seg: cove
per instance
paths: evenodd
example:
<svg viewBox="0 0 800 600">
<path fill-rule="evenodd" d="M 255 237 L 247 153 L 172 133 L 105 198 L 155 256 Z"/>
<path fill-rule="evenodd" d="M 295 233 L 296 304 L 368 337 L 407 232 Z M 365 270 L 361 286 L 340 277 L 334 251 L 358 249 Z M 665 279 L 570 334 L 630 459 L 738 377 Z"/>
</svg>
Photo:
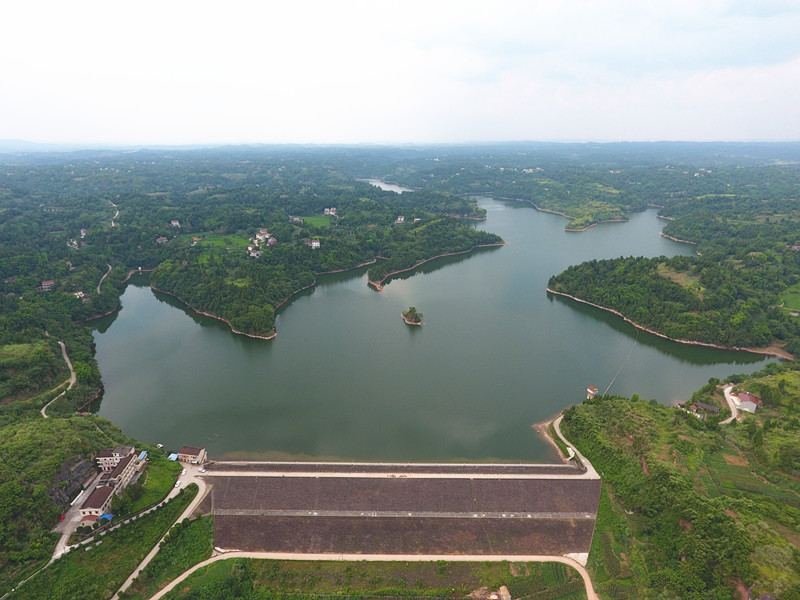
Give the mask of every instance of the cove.
<svg viewBox="0 0 800 600">
<path fill-rule="evenodd" d="M 610 393 L 639 396 L 669 404 L 684 400 L 711 378 L 761 369 L 769 359 L 754 354 L 683 345 L 640 332 L 612 314 L 545 293 L 548 278 L 573 264 L 594 258 L 691 254 L 694 248 L 659 236 L 663 223 L 653 211 L 634 214 L 628 223 L 607 223 L 581 233 L 564 232 L 565 218 L 540 212 L 521 202 L 480 198 L 489 217 L 476 225 L 503 236 L 507 245 L 436 260 L 390 281 L 382 294 L 367 287 L 365 269 L 321 277 L 317 286 L 297 296 L 278 312 L 276 339 L 266 342 L 232 334 L 223 323 L 193 314 L 171 298 L 150 291 L 145 276 L 135 276 L 123 295 L 121 312 L 98 323 L 94 336 L 106 393 L 98 411 L 134 437 L 176 448 L 185 444 L 206 447 L 212 457 L 302 458 L 385 461 L 553 461 L 553 451 L 530 427 L 583 399 L 590 383 L 603 391 L 614 378 Z M 406 327 L 399 314 L 413 304 L 425 316 L 422 328 Z"/>
</svg>

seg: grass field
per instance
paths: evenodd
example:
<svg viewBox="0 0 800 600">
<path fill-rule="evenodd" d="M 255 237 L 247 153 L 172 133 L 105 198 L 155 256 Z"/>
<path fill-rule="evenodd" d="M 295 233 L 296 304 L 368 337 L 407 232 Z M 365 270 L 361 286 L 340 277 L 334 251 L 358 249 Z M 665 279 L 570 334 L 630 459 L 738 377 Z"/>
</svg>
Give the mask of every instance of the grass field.
<svg viewBox="0 0 800 600">
<path fill-rule="evenodd" d="M 223 234 L 195 234 L 196 237 L 201 237 L 202 239 L 198 241 L 196 245 L 203 248 L 226 249 L 246 248 L 251 243 L 249 239 L 241 235 Z"/>
<path fill-rule="evenodd" d="M 330 225 L 333 219 L 334 218 L 327 215 L 315 215 L 313 216 L 305 216 L 301 217 L 305 223 L 309 224 L 315 227 L 326 227 Z"/>
<path fill-rule="evenodd" d="M 800 283 L 798 283 L 784 291 L 784 292 L 780 294 L 780 299 L 783 304 L 785 309 L 790 310 L 800 311 Z"/>
<path fill-rule="evenodd" d="M 125 595 L 126 600 L 146 600 L 186 570 L 211 556 L 213 548 L 213 523 L 211 515 L 191 520 L 187 519 L 175 525 L 163 543 L 158 553 L 144 571 L 133 583 Z"/>
<path fill-rule="evenodd" d="M 44 344 L 35 344 L 28 343 L 24 344 L 12 344 L 0 346 L 0 367 L 17 365 L 19 362 L 26 363 L 30 362 L 30 356 L 37 347 Z"/>
<path fill-rule="evenodd" d="M 150 506 L 162 500 L 173 487 L 178 475 L 182 468 L 180 464 L 176 462 L 167 460 L 164 456 L 153 456 L 153 452 L 148 455 L 152 457 L 147 467 L 146 481 L 142 479 L 144 483 L 143 488 L 144 494 L 132 504 L 131 514 Z"/>
<path fill-rule="evenodd" d="M 337 599 L 391 597 L 418 598 L 465 598 L 475 591 L 473 598 L 485 597 L 491 591 L 497 591 L 501 585 L 506 585 L 514 598 L 528 599 L 577 600 L 586 598 L 585 589 L 577 572 L 560 563 L 455 562 L 399 562 L 286 561 L 234 559 L 214 563 L 192 575 L 179 590 L 172 590 L 167 599 L 222 597 L 240 599 L 283 597 L 298 600 L 328 595 Z"/>
</svg>

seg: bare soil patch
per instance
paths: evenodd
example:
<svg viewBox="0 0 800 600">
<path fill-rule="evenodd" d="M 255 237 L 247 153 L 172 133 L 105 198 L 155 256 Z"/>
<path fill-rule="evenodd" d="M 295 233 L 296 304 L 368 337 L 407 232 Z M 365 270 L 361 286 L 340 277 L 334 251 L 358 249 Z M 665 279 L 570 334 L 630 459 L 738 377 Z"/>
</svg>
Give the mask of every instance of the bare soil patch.
<svg viewBox="0 0 800 600">
<path fill-rule="evenodd" d="M 723 457 L 727 465 L 742 466 L 748 466 L 749 464 L 745 457 L 738 455 L 723 454 Z"/>
</svg>

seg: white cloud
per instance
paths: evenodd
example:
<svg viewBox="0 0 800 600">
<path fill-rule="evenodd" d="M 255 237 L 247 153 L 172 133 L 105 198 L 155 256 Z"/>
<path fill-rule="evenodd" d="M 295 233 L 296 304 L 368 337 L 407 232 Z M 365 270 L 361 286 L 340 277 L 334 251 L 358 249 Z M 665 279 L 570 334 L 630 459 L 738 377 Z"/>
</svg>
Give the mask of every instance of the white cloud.
<svg viewBox="0 0 800 600">
<path fill-rule="evenodd" d="M 15 2 L 0 28 L 0 137 L 38 140 L 147 143 L 256 142 L 457 141 L 515 139 L 800 139 L 800 120 L 793 99 L 799 92 L 800 8 L 793 2 L 752 3 L 720 0 L 645 3 L 635 0 L 506 2 L 283 2 L 148 2 Z"/>
</svg>

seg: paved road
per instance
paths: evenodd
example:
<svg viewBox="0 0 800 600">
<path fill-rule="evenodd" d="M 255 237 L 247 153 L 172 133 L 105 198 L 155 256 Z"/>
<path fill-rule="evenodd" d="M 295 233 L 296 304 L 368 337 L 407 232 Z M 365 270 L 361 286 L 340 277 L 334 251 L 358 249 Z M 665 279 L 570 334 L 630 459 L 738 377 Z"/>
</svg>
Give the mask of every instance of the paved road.
<svg viewBox="0 0 800 600">
<path fill-rule="evenodd" d="M 283 560 L 329 561 L 333 560 L 348 561 L 423 561 L 428 562 L 442 560 L 453 562 L 485 562 L 489 561 L 538 562 L 558 562 L 569 565 L 578 571 L 584 581 L 588 600 L 600 600 L 595 592 L 590 578 L 584 566 L 569 557 L 559 556 L 533 555 L 507 555 L 503 556 L 469 555 L 380 555 L 358 554 L 301 554 L 233 551 L 219 554 L 196 565 L 185 572 L 149 599 L 156 600 L 161 598 L 197 570 L 214 562 L 234 558 L 245 558 Z"/>
<path fill-rule="evenodd" d="M 65 344 L 61 341 L 57 342 L 61 346 L 62 355 L 70 371 L 70 378 L 68 388 L 57 396 L 43 407 L 40 412 L 44 418 L 49 418 L 45 411 L 54 401 L 62 396 L 76 384 L 76 375 L 69 357 L 66 350 Z"/>
<path fill-rule="evenodd" d="M 544 562 L 558 562 L 566 564 L 576 569 L 583 579 L 588 600 L 599 600 L 594 590 L 590 577 L 584 566 L 587 556 L 581 555 L 573 558 L 568 556 L 518 555 L 382 555 L 356 554 L 308 554 L 230 551 L 218 554 L 188 570 L 151 598 L 154 600 L 159 599 L 199 569 L 216 561 L 239 557 L 259 559 L 296 560 L 391 561 L 435 561 L 439 560 L 477 562 L 495 561 Z M 441 478 L 444 474 L 406 471 L 399 475 L 393 474 L 391 468 L 382 469 L 366 473 L 323 473 L 310 471 L 282 471 L 278 470 L 266 473 L 258 470 L 248 471 L 232 471 L 224 470 L 224 463 L 217 463 L 216 468 L 207 472 L 205 476 L 288 476 L 371 477 L 428 477 Z M 568 445 L 582 461 L 587 470 L 584 474 L 561 475 L 570 478 L 582 477 L 599 479 L 599 475 L 588 460 L 564 437 L 560 430 L 561 415 L 554 422 L 555 430 L 564 443 Z M 479 474 L 473 473 L 450 474 L 451 477 L 464 477 L 475 478 Z M 504 475 L 495 472 L 484 476 L 496 479 Z M 540 474 L 529 474 L 521 476 L 535 478 L 544 476 Z M 519 478 L 521 474 L 517 474 L 504 476 Z M 553 473 L 545 476 L 553 479 Z"/>
<path fill-rule="evenodd" d="M 738 417 L 738 410 L 732 396 L 731 391 L 733 389 L 734 385 L 727 385 L 723 390 L 726 401 L 731 411 L 731 416 L 728 418 L 720 422 L 720 424 L 726 424 L 731 422 Z"/>
<path fill-rule="evenodd" d="M 167 498 L 171 498 L 177 495 L 181 489 L 187 486 L 191 483 L 196 483 L 200 489 L 194 499 L 176 521 L 179 522 L 186 518 L 190 517 L 203 500 L 208 490 L 206 484 L 198 470 L 201 467 L 194 465 L 185 465 L 186 474 L 180 476 L 179 480 L 181 485 L 177 488 L 173 488 Z M 167 534 L 164 535 L 126 580 L 112 598 L 112 600 L 119 600 L 119 595 L 128 589 L 133 581 L 139 573 L 143 571 L 159 551 L 161 543 Z"/>
<path fill-rule="evenodd" d="M 590 462 L 564 437 L 560 429 L 560 425 L 563 418 L 563 414 L 557 417 L 553 423 L 555 431 L 559 437 L 567 446 L 573 450 L 573 451 L 582 462 L 586 470 L 584 477 L 594 479 L 599 479 L 600 477 Z"/>
</svg>

